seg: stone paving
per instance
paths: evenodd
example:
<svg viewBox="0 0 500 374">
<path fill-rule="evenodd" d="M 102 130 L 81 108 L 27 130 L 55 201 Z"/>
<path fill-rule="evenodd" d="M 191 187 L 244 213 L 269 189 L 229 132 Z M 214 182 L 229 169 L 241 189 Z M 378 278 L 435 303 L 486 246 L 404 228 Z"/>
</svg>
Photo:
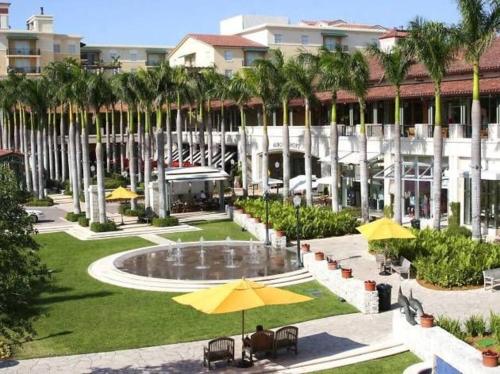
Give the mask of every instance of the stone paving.
<svg viewBox="0 0 500 374">
<path fill-rule="evenodd" d="M 0 362 L 0 370 L 1 374 L 22 373 L 173 373 L 196 373 L 208 371 L 201 366 L 203 348 L 207 341 L 193 342 L 119 351 L 27 360 Z M 266 358 L 258 361 L 252 370 L 227 367 L 222 363 L 217 367 L 224 372 L 253 372 L 258 373 L 268 371 L 281 370 L 297 364 L 369 346 L 380 346 L 382 342 L 390 346 L 395 344 L 391 335 L 391 313 L 384 313 L 376 315 L 364 315 L 357 313 L 353 314 L 332 317 L 296 324 L 299 328 L 299 355 L 282 352 L 275 360 Z M 237 358 L 240 354 L 241 340 L 240 336 L 235 336 L 235 354 Z"/>
<path fill-rule="evenodd" d="M 414 297 L 422 301 L 425 311 L 437 316 L 442 315 L 464 319 L 470 315 L 477 314 L 488 316 L 491 310 L 499 312 L 500 308 L 500 290 L 494 291 L 485 291 L 481 288 L 467 291 L 438 291 L 425 288 L 419 285 L 415 279 L 407 280 L 402 280 L 397 273 L 389 276 L 380 276 L 374 256 L 368 253 L 368 246 L 366 240 L 360 235 L 353 235 L 341 237 L 311 240 L 306 242 L 311 243 L 311 251 L 317 251 L 322 250 L 325 254 L 339 260 L 342 266 L 351 267 L 353 271 L 353 277 L 365 280 L 374 280 L 378 283 L 387 283 L 392 285 L 392 302 L 397 303 L 397 292 L 400 286 L 406 295 L 412 289 Z"/>
</svg>

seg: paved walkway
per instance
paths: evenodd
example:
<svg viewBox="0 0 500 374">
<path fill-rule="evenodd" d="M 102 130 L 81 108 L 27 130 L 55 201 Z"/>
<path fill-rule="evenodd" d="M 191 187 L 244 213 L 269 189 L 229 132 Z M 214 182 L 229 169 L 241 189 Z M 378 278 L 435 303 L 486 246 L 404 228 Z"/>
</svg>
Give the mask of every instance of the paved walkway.
<svg viewBox="0 0 500 374">
<path fill-rule="evenodd" d="M 252 370 L 228 368 L 222 363 L 218 367 L 224 372 L 250 372 L 259 373 L 269 371 L 307 372 L 303 365 L 326 362 L 326 358 L 345 355 L 350 351 L 361 357 L 366 352 L 386 351 L 395 348 L 399 351 L 405 351 L 404 347 L 393 341 L 391 335 L 391 313 L 384 313 L 377 315 L 352 314 L 326 318 L 297 324 L 299 328 L 299 352 L 297 356 L 283 352 L 275 359 L 263 359 L 258 361 Z M 135 373 L 195 373 L 207 371 L 201 367 L 202 354 L 206 341 L 193 342 L 111 352 L 16 361 L 0 362 L 0 373 Z M 236 345 L 235 350 L 236 356 L 239 355 L 241 337 L 235 336 Z"/>
<path fill-rule="evenodd" d="M 420 286 L 415 279 L 409 280 L 401 280 L 398 274 L 387 276 L 380 276 L 374 256 L 368 253 L 368 246 L 366 240 L 360 235 L 339 237 L 306 241 L 311 244 L 311 250 L 315 251 L 322 250 L 327 255 L 339 260 L 341 265 L 353 268 L 353 277 L 365 280 L 370 279 L 380 283 L 387 283 L 392 285 L 392 302 L 397 303 L 397 292 L 400 286 L 406 295 L 412 289 L 414 297 L 422 301 L 425 311 L 437 316 L 445 314 L 450 317 L 464 319 L 473 314 L 481 314 L 488 317 L 490 310 L 500 311 L 500 291 L 493 292 L 485 291 L 481 288 L 467 291 L 435 291 Z"/>
</svg>

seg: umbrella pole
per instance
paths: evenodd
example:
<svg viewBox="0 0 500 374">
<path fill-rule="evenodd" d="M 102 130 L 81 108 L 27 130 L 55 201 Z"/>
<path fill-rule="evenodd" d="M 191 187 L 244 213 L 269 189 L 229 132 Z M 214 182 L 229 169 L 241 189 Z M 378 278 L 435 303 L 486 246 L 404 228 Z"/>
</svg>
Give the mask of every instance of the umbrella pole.
<svg viewBox="0 0 500 374">
<path fill-rule="evenodd" d="M 244 339 L 244 310 L 242 310 L 242 343 Z"/>
</svg>

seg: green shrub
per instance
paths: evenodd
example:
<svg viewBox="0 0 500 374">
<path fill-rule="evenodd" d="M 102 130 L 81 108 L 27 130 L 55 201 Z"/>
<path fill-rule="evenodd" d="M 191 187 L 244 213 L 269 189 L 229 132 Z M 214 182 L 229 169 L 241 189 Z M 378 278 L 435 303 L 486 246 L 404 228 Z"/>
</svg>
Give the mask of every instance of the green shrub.
<svg viewBox="0 0 500 374">
<path fill-rule="evenodd" d="M 46 207 L 53 206 L 54 204 L 54 202 L 52 198 L 48 197 L 42 198 L 44 199 L 39 199 L 35 197 L 30 198 L 25 204 L 26 206 L 31 207 Z"/>
<path fill-rule="evenodd" d="M 82 216 L 78 218 L 78 222 L 80 226 L 84 227 L 88 227 L 89 226 L 89 222 L 90 220 L 84 216 Z"/>
<path fill-rule="evenodd" d="M 10 345 L 6 342 L 2 340 L 0 340 L 0 360 L 4 360 L 9 359 L 12 355 L 12 350 Z"/>
<path fill-rule="evenodd" d="M 180 223 L 179 222 L 177 218 L 173 216 L 167 216 L 169 217 L 161 218 L 153 218 L 152 223 L 153 226 L 158 227 L 165 227 L 176 226 Z"/>
<path fill-rule="evenodd" d="M 384 213 L 384 217 L 389 218 L 393 218 L 394 216 L 393 204 L 384 206 L 383 211 Z"/>
<path fill-rule="evenodd" d="M 355 233 L 355 229 L 359 223 L 356 218 L 349 210 L 344 210 L 338 213 L 334 213 L 330 208 L 313 206 L 311 207 L 304 206 L 300 208 L 300 234 L 302 239 L 308 239 L 338 236 Z M 275 229 L 284 231 L 286 236 L 291 237 L 295 237 L 297 224 L 295 208 L 291 204 L 282 202 L 278 197 L 276 200 L 272 199 L 269 203 L 269 220 L 273 222 Z M 239 199 L 235 202 L 235 206 L 243 208 L 248 213 L 264 222 L 265 220 L 265 206 L 264 199 Z"/>
<path fill-rule="evenodd" d="M 94 232 L 104 232 L 117 231 L 118 229 L 116 225 L 113 221 L 109 221 L 105 223 L 94 222 L 90 224 L 90 230 Z"/>
<path fill-rule="evenodd" d="M 452 202 L 450 205 L 450 209 L 451 213 L 448 218 L 448 226 L 451 227 L 459 227 L 460 225 L 460 203 L 458 202 Z"/>
<path fill-rule="evenodd" d="M 110 174 L 109 176 L 105 176 L 104 181 L 105 190 L 106 189 L 115 189 L 119 187 L 126 187 L 127 185 L 127 179 L 121 175 L 119 174 Z M 97 179 L 95 176 L 92 180 L 92 184 L 97 184 Z"/>
<path fill-rule="evenodd" d="M 439 316 L 437 320 L 437 325 L 456 337 L 461 340 L 465 340 L 466 336 L 465 332 L 462 329 L 460 321 L 444 316 Z"/>
<path fill-rule="evenodd" d="M 80 217 L 85 217 L 85 213 L 76 214 L 72 212 L 68 212 L 67 214 L 66 212 L 65 218 L 67 221 L 74 222 L 78 222 L 78 221 Z"/>
<path fill-rule="evenodd" d="M 122 203 L 119 207 L 119 213 L 125 215 L 125 216 L 136 217 L 140 217 L 145 215 L 145 208 L 143 204 L 136 204 L 136 208 L 135 210 L 131 209 L 130 203 Z"/>
<path fill-rule="evenodd" d="M 471 238 L 472 236 L 472 232 L 467 228 L 462 226 L 458 226 L 452 225 L 453 226 L 449 226 L 446 230 L 446 233 L 452 236 L 462 236 L 467 238 Z"/>
<path fill-rule="evenodd" d="M 494 313 L 495 312 L 490 312 L 490 319 L 489 330 L 491 335 L 494 336 L 498 343 L 500 344 L 500 314 Z"/>
<path fill-rule="evenodd" d="M 480 336 L 484 336 L 486 332 L 486 322 L 484 318 L 482 316 L 478 315 L 471 315 L 465 322 L 465 330 L 468 335 L 472 337 Z"/>
</svg>

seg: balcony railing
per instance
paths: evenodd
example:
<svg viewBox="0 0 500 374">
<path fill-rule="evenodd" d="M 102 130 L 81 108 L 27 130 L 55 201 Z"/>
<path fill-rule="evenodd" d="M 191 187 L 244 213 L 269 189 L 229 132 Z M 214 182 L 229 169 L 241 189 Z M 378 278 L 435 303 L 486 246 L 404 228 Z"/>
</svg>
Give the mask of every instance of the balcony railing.
<svg viewBox="0 0 500 374">
<path fill-rule="evenodd" d="M 36 56 L 40 55 L 40 49 L 22 48 L 9 48 L 7 52 L 9 56 L 10 55 L 19 56 L 21 55 L 26 56 Z"/>
<path fill-rule="evenodd" d="M 7 68 L 9 69 L 7 70 L 12 71 L 16 73 L 29 74 L 39 74 L 41 71 L 40 67 L 33 66 L 27 67 L 13 67 L 11 66 Z"/>
</svg>

